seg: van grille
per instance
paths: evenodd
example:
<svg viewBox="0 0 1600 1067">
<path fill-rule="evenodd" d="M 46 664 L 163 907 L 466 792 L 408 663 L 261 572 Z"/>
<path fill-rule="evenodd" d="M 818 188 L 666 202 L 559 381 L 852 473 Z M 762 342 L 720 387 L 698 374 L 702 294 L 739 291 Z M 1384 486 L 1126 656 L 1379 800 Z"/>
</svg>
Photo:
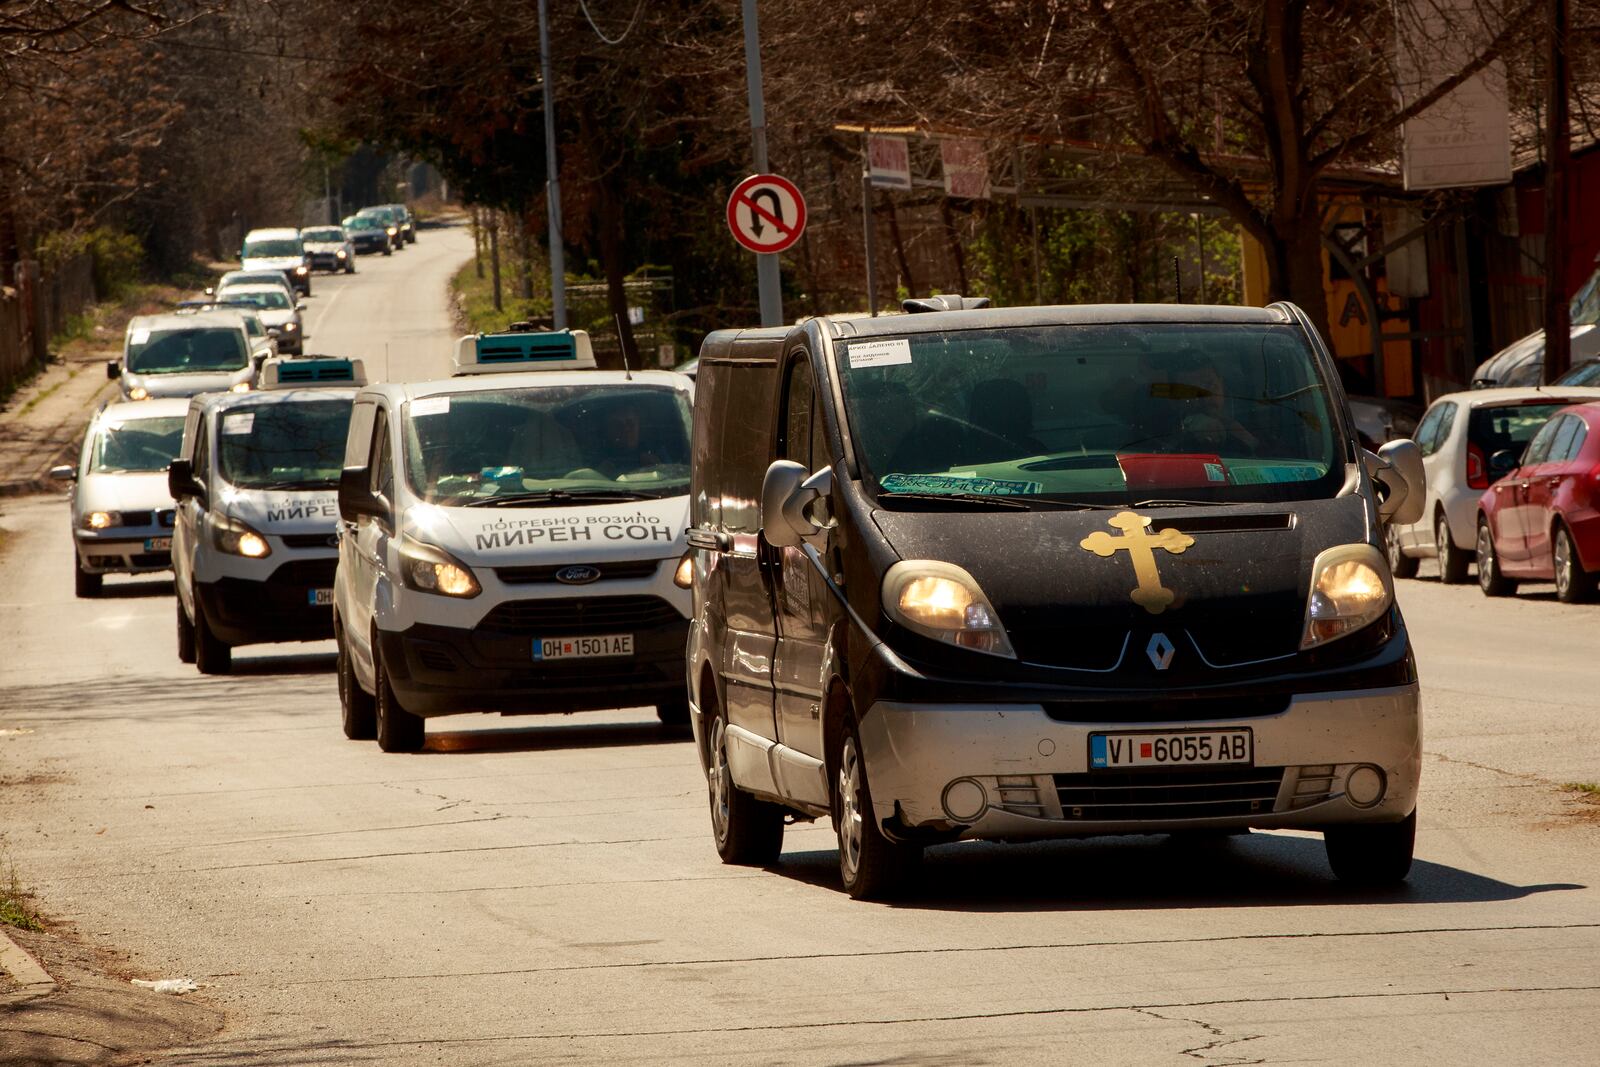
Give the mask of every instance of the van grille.
<svg viewBox="0 0 1600 1067">
<path fill-rule="evenodd" d="M 510 601 L 497 606 L 483 620 L 478 629 L 505 633 L 547 636 L 579 636 L 651 628 L 683 620 L 683 616 L 669 602 L 653 596 L 596 596 L 584 598 L 557 598 Z"/>
<path fill-rule="evenodd" d="M 1064 820 L 1098 821 L 1156 820 L 1240 816 L 1272 812 L 1285 773 L 1282 767 L 1209 767 L 1166 770 L 1099 772 L 1054 775 Z"/>
<path fill-rule="evenodd" d="M 311 548 L 332 548 L 337 546 L 337 534 L 331 531 L 323 533 L 297 534 L 288 534 L 282 535 L 282 539 L 287 547 L 300 549 Z"/>
<path fill-rule="evenodd" d="M 599 573 L 595 581 L 626 580 L 652 577 L 660 565 L 661 560 L 640 560 L 598 563 L 500 567 L 495 569 L 496 576 L 503 582 L 509 584 L 526 584 L 553 583 L 557 581 L 557 574 L 574 566 L 588 566 Z"/>
<path fill-rule="evenodd" d="M 1204 722 L 1281 714 L 1288 709 L 1292 698 L 1286 693 L 1274 695 L 1081 701 L 1046 701 L 1043 705 L 1047 715 L 1055 721 L 1082 723 L 1108 722 L 1121 723 Z"/>
</svg>

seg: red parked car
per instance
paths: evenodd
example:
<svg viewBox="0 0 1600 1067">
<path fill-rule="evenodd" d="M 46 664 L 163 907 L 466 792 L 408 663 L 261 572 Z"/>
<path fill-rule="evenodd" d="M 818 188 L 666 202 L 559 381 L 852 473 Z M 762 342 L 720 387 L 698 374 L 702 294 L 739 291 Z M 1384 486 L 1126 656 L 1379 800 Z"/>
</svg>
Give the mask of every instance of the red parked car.
<svg viewBox="0 0 1600 1067">
<path fill-rule="evenodd" d="M 1600 402 L 1563 407 L 1538 431 L 1519 458 L 1504 450 L 1490 457 L 1491 475 L 1506 471 L 1480 498 L 1476 544 L 1479 584 L 1486 596 L 1511 595 L 1520 580 L 1555 581 L 1559 600 L 1570 603 L 1592 598 L 1600 581 Z"/>
</svg>

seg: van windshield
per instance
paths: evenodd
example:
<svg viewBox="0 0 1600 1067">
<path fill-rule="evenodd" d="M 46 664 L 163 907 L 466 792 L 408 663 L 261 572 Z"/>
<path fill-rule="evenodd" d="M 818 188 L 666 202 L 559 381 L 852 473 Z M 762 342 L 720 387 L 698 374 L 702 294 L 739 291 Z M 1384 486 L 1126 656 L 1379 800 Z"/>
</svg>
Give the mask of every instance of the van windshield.
<svg viewBox="0 0 1600 1067">
<path fill-rule="evenodd" d="M 1290 325 L 1126 323 L 1003 328 L 853 339 L 841 345 L 839 364 L 851 433 L 868 482 L 881 500 L 901 494 L 1037 496 L 1095 505 L 1134 504 L 1166 498 L 1207 502 L 1254 502 L 1332 496 L 1343 483 L 1345 449 L 1327 384 L 1301 333 Z"/>
<path fill-rule="evenodd" d="M 267 489 L 330 488 L 338 484 L 353 399 L 332 398 L 325 400 L 270 403 L 230 408 L 222 413 L 218 433 L 218 455 L 222 477 L 234 486 Z"/>
<path fill-rule="evenodd" d="M 242 369 L 249 360 L 243 326 L 239 328 L 204 327 L 158 330 L 136 329 L 129 332 L 127 348 L 127 370 L 139 374 L 221 372 Z"/>
<path fill-rule="evenodd" d="M 555 504 L 570 503 L 573 496 L 608 494 L 636 498 L 676 496 L 687 492 L 690 472 L 690 406 L 681 391 L 665 386 L 609 384 L 520 388 L 425 397 L 409 402 L 405 426 L 406 472 L 414 494 L 430 503 L 459 506 L 534 493 Z"/>
<path fill-rule="evenodd" d="M 246 242 L 243 251 L 243 258 L 269 258 L 296 257 L 303 254 L 302 243 L 297 239 L 265 239 Z"/>
<path fill-rule="evenodd" d="M 92 444 L 90 470 L 94 473 L 133 472 L 153 472 L 165 470 L 180 451 L 185 420 L 183 415 L 120 421 L 108 421 L 100 426 Z"/>
</svg>

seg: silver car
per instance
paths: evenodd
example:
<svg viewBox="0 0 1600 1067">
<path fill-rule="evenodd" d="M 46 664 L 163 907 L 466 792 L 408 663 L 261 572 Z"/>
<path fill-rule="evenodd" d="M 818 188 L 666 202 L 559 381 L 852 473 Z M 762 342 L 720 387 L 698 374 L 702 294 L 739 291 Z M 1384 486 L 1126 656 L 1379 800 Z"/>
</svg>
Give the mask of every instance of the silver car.
<svg viewBox="0 0 1600 1067">
<path fill-rule="evenodd" d="M 144 400 L 162 397 L 188 397 L 202 392 L 251 390 L 257 374 L 252 342 L 239 315 L 231 309 L 135 316 L 128 325 L 121 357 L 107 363 L 107 377 L 119 381 L 122 400 Z"/>
<path fill-rule="evenodd" d="M 332 272 L 355 273 L 355 251 L 349 236 L 341 226 L 330 226 L 302 228 L 301 235 L 313 271 L 322 270 Z"/>
<path fill-rule="evenodd" d="M 235 285 L 219 289 L 215 298 L 219 303 L 251 306 L 270 335 L 276 339 L 278 350 L 281 354 L 297 355 L 303 353 L 305 336 L 302 315 L 304 304 L 286 296 L 280 288 L 272 285 Z"/>
<path fill-rule="evenodd" d="M 170 569 L 174 502 L 168 490 L 166 469 L 181 447 L 187 398 L 149 401 L 112 403 L 98 412 L 89 425 L 77 465 L 52 468 L 52 477 L 73 482 L 70 500 L 71 527 L 75 545 L 75 592 L 80 598 L 98 595 L 105 573 L 143 573 Z"/>
</svg>

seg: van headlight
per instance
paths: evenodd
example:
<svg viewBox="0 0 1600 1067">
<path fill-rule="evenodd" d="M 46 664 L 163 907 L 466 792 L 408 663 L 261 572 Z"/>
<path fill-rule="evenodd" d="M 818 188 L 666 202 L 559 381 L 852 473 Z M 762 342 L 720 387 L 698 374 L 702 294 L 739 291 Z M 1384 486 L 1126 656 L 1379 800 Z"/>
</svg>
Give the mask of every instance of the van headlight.
<svg viewBox="0 0 1600 1067">
<path fill-rule="evenodd" d="M 117 511 L 90 511 L 83 516 L 81 522 L 85 528 L 93 530 L 100 530 L 122 525 L 123 521 L 121 513 Z"/>
<path fill-rule="evenodd" d="M 883 606 L 889 617 L 912 631 L 958 647 L 1014 659 L 1015 653 L 996 612 L 971 575 L 962 568 L 943 561 L 900 561 L 890 567 L 883 580 Z"/>
<path fill-rule="evenodd" d="M 471 569 L 448 553 L 434 546 L 408 539 L 401 541 L 399 549 L 401 577 L 405 586 L 414 590 L 458 598 L 471 598 L 479 594 L 481 588 Z"/>
<path fill-rule="evenodd" d="M 219 551 L 248 558 L 259 559 L 270 555 L 271 549 L 265 537 L 246 523 L 214 511 L 211 516 L 211 527 L 213 544 Z"/>
<path fill-rule="evenodd" d="M 1358 544 L 1333 547 L 1321 552 L 1314 561 L 1301 649 L 1309 649 L 1355 632 L 1384 616 L 1394 604 L 1392 578 L 1383 556 L 1372 545 Z"/>
<path fill-rule="evenodd" d="M 687 551 L 681 558 L 675 570 L 673 578 L 674 585 L 683 589 L 691 589 L 693 582 L 693 556 L 692 551 Z"/>
<path fill-rule="evenodd" d="M 139 401 L 147 399 L 149 396 L 148 390 L 142 386 L 134 386 L 129 390 L 128 397 L 130 400 Z"/>
<path fill-rule="evenodd" d="M 245 393 L 251 391 L 251 384 L 247 381 L 242 381 L 232 385 L 229 391 L 233 393 Z"/>
</svg>

